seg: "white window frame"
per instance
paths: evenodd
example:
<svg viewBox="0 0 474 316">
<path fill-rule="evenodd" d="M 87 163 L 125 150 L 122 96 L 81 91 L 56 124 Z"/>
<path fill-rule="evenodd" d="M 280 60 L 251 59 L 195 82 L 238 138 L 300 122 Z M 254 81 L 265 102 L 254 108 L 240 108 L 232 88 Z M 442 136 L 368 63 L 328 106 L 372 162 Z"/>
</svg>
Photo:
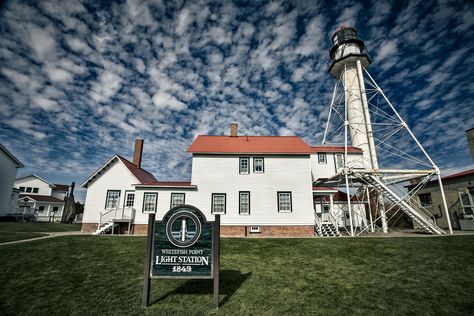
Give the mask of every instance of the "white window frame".
<svg viewBox="0 0 474 316">
<path fill-rule="evenodd" d="M 256 173 L 264 173 L 265 168 L 264 165 L 264 157 L 254 157 L 253 160 L 253 172 Z M 259 161 L 261 161 L 261 169 L 263 170 L 257 170 L 258 166 L 259 168 L 260 166 L 258 162 Z"/>
<path fill-rule="evenodd" d="M 124 204 L 124 208 L 133 208 L 135 203 L 135 195 L 136 197 L 135 191 L 125 191 Z M 129 195 L 133 195 L 133 201 L 132 205 L 128 205 L 129 199 Z"/>
<path fill-rule="evenodd" d="M 262 232 L 260 230 L 260 226 L 257 226 L 253 225 L 255 226 L 250 226 L 250 233 L 258 233 Z"/>
<path fill-rule="evenodd" d="M 473 198 L 469 192 L 458 192 L 460 202 L 462 211 L 464 215 L 471 216 L 473 216 L 474 214 L 474 205 Z M 463 195 L 467 196 L 468 200 L 470 204 L 464 204 L 463 198 L 462 200 Z M 466 209 L 470 209 L 470 214 L 468 214 L 466 213 Z"/>
<path fill-rule="evenodd" d="M 105 205 L 105 209 L 111 209 L 118 208 L 119 206 L 121 191 L 119 190 L 107 190 L 106 197 Z M 111 198 L 110 194 L 113 193 L 118 193 L 114 204 L 112 205 L 109 204 L 110 200 L 111 202 Z"/>
<path fill-rule="evenodd" d="M 179 192 L 173 192 L 172 194 L 171 192 L 170 203 L 170 209 L 177 206 L 186 204 L 185 203 L 185 193 Z M 175 203 L 174 198 L 181 196 L 182 196 L 182 203 Z"/>
<path fill-rule="evenodd" d="M 211 213 L 214 214 L 225 214 L 226 212 L 226 194 L 224 193 L 212 193 L 211 198 Z M 222 198 L 223 196 L 223 205 L 219 205 L 221 204 L 220 202 L 218 206 L 216 203 L 216 199 L 218 198 Z M 217 211 L 216 208 L 219 207 L 219 208 Z M 221 207 L 222 209 L 222 210 L 220 209 Z"/>
<path fill-rule="evenodd" d="M 335 154 L 334 157 L 336 173 L 340 168 L 343 168 L 345 164 L 344 159 L 344 154 Z M 340 162 L 339 160 L 340 157 Z"/>
<path fill-rule="evenodd" d="M 158 198 L 158 193 L 154 192 L 145 192 L 143 196 L 143 200 L 142 213 L 156 213 Z M 147 197 L 154 197 L 154 201 L 148 201 L 147 203 Z M 148 207 L 147 204 L 148 203 L 153 203 L 152 206 L 153 207 Z"/>
<path fill-rule="evenodd" d="M 239 174 L 249 174 L 250 172 L 250 157 L 240 157 L 239 160 Z M 247 162 L 246 171 L 243 169 L 242 162 L 245 161 Z"/>
<path fill-rule="evenodd" d="M 242 215 L 250 215 L 250 204 L 251 206 L 250 199 L 250 191 L 239 191 L 239 214 Z M 243 203 L 242 198 L 243 195 L 247 195 L 247 203 Z M 245 211 L 245 207 L 247 208 Z M 248 205 L 245 205 L 246 204 Z"/>
<path fill-rule="evenodd" d="M 326 153 L 318 153 L 318 164 L 327 164 L 327 157 Z"/>
<path fill-rule="evenodd" d="M 292 192 L 290 191 L 280 191 L 278 192 L 277 193 L 277 202 L 278 212 L 281 213 L 291 213 L 292 211 Z M 289 209 L 285 207 L 283 210 L 282 205 L 282 196 L 285 196 L 283 195 L 287 195 L 289 200 Z"/>
</svg>

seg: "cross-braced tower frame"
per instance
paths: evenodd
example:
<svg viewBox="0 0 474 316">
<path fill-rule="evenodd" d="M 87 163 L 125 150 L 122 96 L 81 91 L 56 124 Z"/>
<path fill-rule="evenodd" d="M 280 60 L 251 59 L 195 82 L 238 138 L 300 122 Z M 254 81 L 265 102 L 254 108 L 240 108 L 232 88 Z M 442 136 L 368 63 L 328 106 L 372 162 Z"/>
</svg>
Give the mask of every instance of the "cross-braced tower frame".
<svg viewBox="0 0 474 316">
<path fill-rule="evenodd" d="M 446 232 L 437 226 L 436 219 L 417 199 L 416 194 L 424 185 L 434 177 L 438 180 L 442 196 L 444 212 L 447 219 L 449 232 L 453 233 L 440 175 L 440 171 L 406 123 L 367 70 L 371 62 L 363 41 L 358 37 L 355 28 L 345 27 L 337 31 L 332 38 L 333 46 L 330 53 L 332 62 L 329 71 L 336 81 L 329 111 L 328 121 L 324 133 L 323 145 L 344 145 L 343 162 L 335 175 L 328 179 L 316 181 L 316 185 L 330 185 L 344 188 L 347 194 L 347 199 L 350 228 L 349 235 L 354 236 L 366 232 L 373 232 L 379 228 L 387 234 L 389 221 L 393 223 L 404 214 L 410 218 L 416 226 L 434 234 L 442 234 Z M 367 201 L 370 224 L 353 226 L 354 217 L 365 218 L 365 214 L 358 214 L 360 208 L 356 210 L 350 205 L 356 201 Z M 356 147 L 362 149 L 362 155 L 356 158 L 348 156 L 348 147 Z"/>
</svg>

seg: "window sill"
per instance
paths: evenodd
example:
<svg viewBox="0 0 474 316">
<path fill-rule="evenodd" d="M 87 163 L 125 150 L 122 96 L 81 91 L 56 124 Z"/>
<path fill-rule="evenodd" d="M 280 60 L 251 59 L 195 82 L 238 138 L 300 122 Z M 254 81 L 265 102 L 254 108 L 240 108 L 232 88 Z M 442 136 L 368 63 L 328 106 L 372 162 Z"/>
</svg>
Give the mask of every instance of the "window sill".
<svg viewBox="0 0 474 316">
<path fill-rule="evenodd" d="M 278 213 L 292 213 L 292 211 L 278 211 Z"/>
</svg>

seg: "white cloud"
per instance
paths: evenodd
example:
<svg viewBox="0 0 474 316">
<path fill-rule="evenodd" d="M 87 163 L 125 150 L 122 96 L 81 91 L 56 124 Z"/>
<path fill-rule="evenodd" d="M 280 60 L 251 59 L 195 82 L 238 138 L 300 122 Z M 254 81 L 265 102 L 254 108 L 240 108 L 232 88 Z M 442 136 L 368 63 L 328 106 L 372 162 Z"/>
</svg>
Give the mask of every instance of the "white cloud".
<svg viewBox="0 0 474 316">
<path fill-rule="evenodd" d="M 381 62 L 382 60 L 387 59 L 393 56 L 397 53 L 397 44 L 396 40 L 388 40 L 381 43 L 381 44 L 378 50 L 377 49 L 376 60 L 377 62 Z"/>
<path fill-rule="evenodd" d="M 120 88 L 121 88 L 121 84 L 123 80 L 122 78 L 113 72 L 106 70 L 104 70 L 99 77 L 97 82 L 94 83 L 92 87 L 91 96 L 96 102 L 105 102 L 115 95 Z"/>
<path fill-rule="evenodd" d="M 155 106 L 159 109 L 169 109 L 177 111 L 179 111 L 183 110 L 187 108 L 186 104 L 180 101 L 175 97 L 168 93 L 161 91 L 159 91 L 152 96 L 152 100 Z"/>
</svg>

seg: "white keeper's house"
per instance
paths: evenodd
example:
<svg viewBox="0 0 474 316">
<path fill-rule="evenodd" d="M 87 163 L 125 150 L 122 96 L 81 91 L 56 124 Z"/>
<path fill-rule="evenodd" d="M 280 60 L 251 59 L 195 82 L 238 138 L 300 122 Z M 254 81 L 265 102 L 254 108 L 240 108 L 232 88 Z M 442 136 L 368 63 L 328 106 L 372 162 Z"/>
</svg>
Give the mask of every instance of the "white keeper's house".
<svg viewBox="0 0 474 316">
<path fill-rule="evenodd" d="M 35 221 L 56 222 L 60 221 L 63 213 L 65 202 L 65 198 L 69 191 L 69 186 L 64 184 L 54 184 L 34 174 L 32 174 L 15 179 L 14 186 L 19 189 L 19 197 L 17 201 L 17 210 L 25 214 L 34 214 Z"/>
<path fill-rule="evenodd" d="M 221 214 L 221 236 L 258 237 L 273 236 L 296 237 L 309 237 L 317 235 L 338 235 L 341 228 L 350 224 L 347 214 L 347 194 L 330 187 L 312 187 L 316 180 L 334 175 L 343 164 L 343 147 L 318 147 L 310 146 L 297 136 L 237 136 L 237 124 L 231 124 L 231 136 L 213 136 L 199 135 L 186 151 L 192 154 L 192 168 L 191 181 L 169 182 L 157 180 L 152 174 L 141 168 L 143 139 L 136 139 L 133 163 L 118 155 L 112 157 L 85 180 L 81 186 L 87 188 L 82 231 L 100 233 L 122 233 L 126 232 L 145 234 L 149 212 L 154 212 L 159 221 L 170 208 L 182 204 L 193 205 L 202 211 L 206 217 L 211 218 L 213 214 Z M 354 226 L 367 225 L 365 205 L 354 200 L 352 207 L 358 210 L 352 218 Z M 348 159 L 360 160 L 361 149 L 348 147 Z"/>
</svg>

